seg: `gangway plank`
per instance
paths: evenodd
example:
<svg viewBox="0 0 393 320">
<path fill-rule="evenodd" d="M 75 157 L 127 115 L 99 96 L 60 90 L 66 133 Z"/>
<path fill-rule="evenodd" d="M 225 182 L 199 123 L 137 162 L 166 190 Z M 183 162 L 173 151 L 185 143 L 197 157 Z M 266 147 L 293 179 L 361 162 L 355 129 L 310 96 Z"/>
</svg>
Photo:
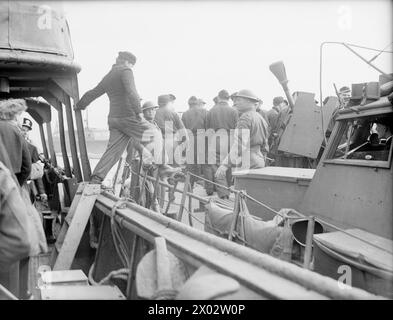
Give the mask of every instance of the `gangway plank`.
<svg viewBox="0 0 393 320">
<path fill-rule="evenodd" d="M 79 245 L 93 209 L 98 195 L 100 191 L 100 185 L 96 184 L 88 184 L 82 183 L 78 188 L 77 193 L 74 198 L 55 245 L 53 258 L 56 259 L 54 265 L 53 270 L 66 270 L 70 269 L 78 247 Z"/>
</svg>

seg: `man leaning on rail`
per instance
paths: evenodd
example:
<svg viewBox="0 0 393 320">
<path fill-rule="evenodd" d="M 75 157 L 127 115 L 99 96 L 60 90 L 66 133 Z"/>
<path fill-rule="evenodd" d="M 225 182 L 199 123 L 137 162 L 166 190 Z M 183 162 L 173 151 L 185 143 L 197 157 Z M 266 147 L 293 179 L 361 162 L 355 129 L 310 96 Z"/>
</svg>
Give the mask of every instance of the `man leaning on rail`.
<svg viewBox="0 0 393 320">
<path fill-rule="evenodd" d="M 120 158 L 127 146 L 129 142 L 143 155 L 143 159 L 144 165 L 158 164 L 161 174 L 172 174 L 178 170 L 165 165 L 165 156 L 161 155 L 163 144 L 161 134 L 157 134 L 157 131 L 154 126 L 143 118 L 139 96 L 136 90 L 133 73 L 132 69 L 136 62 L 136 58 L 131 52 L 123 51 L 118 54 L 116 62 L 108 73 L 95 88 L 85 93 L 75 107 L 75 109 L 84 109 L 93 101 L 105 93 L 108 95 L 110 102 L 110 109 L 108 117 L 108 123 L 110 135 L 108 144 L 105 152 L 96 166 L 90 180 L 91 182 L 100 184 L 113 166 Z"/>
</svg>

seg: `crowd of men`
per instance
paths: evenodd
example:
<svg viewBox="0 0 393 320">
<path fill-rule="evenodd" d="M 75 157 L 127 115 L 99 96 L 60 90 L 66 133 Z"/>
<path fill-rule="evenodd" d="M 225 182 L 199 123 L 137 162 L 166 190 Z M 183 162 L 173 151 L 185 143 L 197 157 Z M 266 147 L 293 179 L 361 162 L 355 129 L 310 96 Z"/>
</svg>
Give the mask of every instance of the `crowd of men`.
<svg viewBox="0 0 393 320">
<path fill-rule="evenodd" d="M 174 107 L 176 97 L 172 94 L 159 95 L 156 103 L 148 101 L 141 105 L 142 100 L 137 93 L 132 69 L 136 62 L 136 58 L 132 53 L 124 51 L 119 53 L 114 65 L 97 86 L 83 95 L 75 108 L 84 109 L 97 98 L 106 93 L 110 101 L 110 109 L 108 120 L 110 136 L 107 149 L 94 170 L 91 179 L 91 183 L 101 183 L 109 171 L 127 148 L 129 154 L 139 150 L 144 166 L 155 165 L 163 172 L 169 175 L 178 170 L 179 158 L 186 150 L 191 151 L 192 156 L 186 156 L 186 169 L 192 173 L 191 184 L 193 185 L 200 175 L 213 182 L 226 186 L 232 184 L 231 171 L 233 167 L 251 168 L 261 168 L 267 165 L 284 165 L 280 161 L 280 153 L 277 149 L 281 138 L 292 112 L 288 102 L 282 97 L 275 97 L 271 109 L 267 111 L 261 108 L 262 100 L 252 91 L 243 89 L 231 94 L 226 90 L 221 90 L 213 99 L 214 105 L 207 111 L 206 102 L 192 95 L 188 100 L 189 109 L 180 116 Z M 216 139 L 214 150 L 209 149 L 209 142 L 202 144 L 200 135 L 220 131 L 220 139 Z M 228 197 L 228 192 L 212 184 L 205 183 L 206 193 L 210 195 L 216 190 L 221 199 Z M 342 88 L 340 93 L 345 100 L 349 88 Z M 227 132 L 228 138 L 223 140 L 222 131 Z M 244 137 L 240 132 L 249 132 L 248 138 Z"/>
</svg>

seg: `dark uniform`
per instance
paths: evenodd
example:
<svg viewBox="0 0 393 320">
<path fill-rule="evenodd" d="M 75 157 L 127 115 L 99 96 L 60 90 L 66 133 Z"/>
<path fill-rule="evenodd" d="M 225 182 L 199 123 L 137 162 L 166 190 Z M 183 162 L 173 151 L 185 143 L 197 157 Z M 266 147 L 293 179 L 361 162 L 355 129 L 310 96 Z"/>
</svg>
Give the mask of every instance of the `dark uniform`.
<svg viewBox="0 0 393 320">
<path fill-rule="evenodd" d="M 287 122 L 290 110 L 289 106 L 285 107 L 281 110 L 275 105 L 272 109 L 267 112 L 267 118 L 269 126 L 269 139 L 268 139 L 270 151 L 270 156 L 274 158 L 276 155 L 280 137 L 285 129 Z"/>
<path fill-rule="evenodd" d="M 190 137 L 190 147 L 194 149 L 194 155 L 193 159 L 186 159 L 192 162 L 187 164 L 187 171 L 197 175 L 201 175 L 203 171 L 203 164 L 199 163 L 201 159 L 200 155 L 198 158 L 198 153 L 204 155 L 205 149 L 203 150 L 198 146 L 198 129 L 204 129 L 199 134 L 205 136 L 204 130 L 206 129 L 207 115 L 208 111 L 204 108 L 198 105 L 194 105 L 189 107 L 190 109 L 183 113 L 182 118 L 185 128 L 192 132 L 192 137 Z M 193 186 L 195 181 L 198 180 L 193 176 L 190 177 L 191 186 Z M 206 159 L 202 158 L 202 162 Z"/>
<path fill-rule="evenodd" d="M 167 134 L 169 133 L 174 134 L 179 130 L 185 128 L 185 127 L 177 112 L 173 111 L 166 107 L 160 107 L 157 111 L 154 119 L 156 123 L 160 129 L 163 135 Z"/>
<path fill-rule="evenodd" d="M 46 194 L 45 188 L 44 185 L 42 178 L 38 178 L 33 180 L 34 186 L 30 186 L 33 188 L 33 193 L 31 196 L 35 195 L 35 194 L 37 191 L 40 196 Z M 39 154 L 36 146 L 31 143 L 28 140 L 27 142 L 28 148 L 31 156 L 31 160 L 32 164 L 37 163 L 39 160 L 40 162 Z"/>
<path fill-rule="evenodd" d="M 269 146 L 270 148 L 269 157 L 275 160 L 274 161 L 273 166 L 286 167 L 305 168 L 309 168 L 314 166 L 312 159 L 302 156 L 294 154 L 281 151 L 278 150 L 279 145 L 283 134 L 291 118 L 292 114 L 291 108 L 287 105 L 280 109 L 275 105 L 268 113 L 268 118 L 270 126 L 269 141 Z"/>
<path fill-rule="evenodd" d="M 269 150 L 268 141 L 268 127 L 267 123 L 259 113 L 253 110 L 241 114 L 237 123 L 236 128 L 234 143 L 231 148 L 230 152 L 221 164 L 228 166 L 235 166 L 239 167 L 241 165 L 246 168 L 253 169 L 265 167 L 265 162 L 266 156 Z M 241 133 L 242 129 L 248 131 L 250 140 L 249 145 L 245 144 L 244 136 Z M 250 154 L 249 163 L 245 163 L 247 154 Z M 236 163 L 232 162 L 236 160 Z"/>
<path fill-rule="evenodd" d="M 205 178 L 215 182 L 230 187 L 232 178 L 231 170 L 227 170 L 226 179 L 219 179 L 215 178 L 215 173 L 223 158 L 225 158 L 230 148 L 230 131 L 235 129 L 239 117 L 237 111 L 228 104 L 228 102 L 220 101 L 210 109 L 207 115 L 207 121 L 206 125 L 207 129 L 212 129 L 216 132 L 221 129 L 227 131 L 227 145 L 222 149 L 227 151 L 225 153 L 221 152 L 220 142 L 220 138 L 216 138 L 216 163 L 204 165 L 204 172 Z M 211 184 L 205 183 L 206 192 L 209 195 L 213 194 L 215 188 L 217 190 L 218 197 L 224 197 L 229 195 L 229 191 L 220 188 L 216 188 Z"/>
<path fill-rule="evenodd" d="M 28 150 L 29 150 L 31 157 L 32 164 L 33 163 L 40 161 L 39 155 L 37 147 L 28 141 L 27 142 Z"/>
<path fill-rule="evenodd" d="M 91 180 L 99 183 L 102 181 L 113 166 L 120 158 L 126 148 L 129 141 L 132 140 L 135 147 L 142 151 L 144 158 L 147 162 L 153 162 L 152 154 L 145 148 L 141 144 L 145 145 L 155 140 L 155 131 L 151 124 L 144 119 L 141 119 L 137 116 L 142 112 L 140 104 L 140 99 L 135 87 L 132 69 L 122 64 L 115 64 L 110 71 L 95 88 L 85 93 L 77 105 L 77 108 L 84 109 L 93 101 L 105 93 L 108 95 L 110 102 L 110 110 L 108 118 L 108 122 L 110 134 L 109 141 L 105 152 L 96 166 L 92 175 Z"/>
<path fill-rule="evenodd" d="M 10 170 L 15 174 L 18 181 L 21 186 L 26 182 L 30 174 L 31 170 L 31 158 L 27 142 L 22 135 L 20 130 L 16 123 L 8 120 L 0 120 L 0 138 L 2 138 L 4 148 L 8 154 L 11 166 Z"/>
</svg>

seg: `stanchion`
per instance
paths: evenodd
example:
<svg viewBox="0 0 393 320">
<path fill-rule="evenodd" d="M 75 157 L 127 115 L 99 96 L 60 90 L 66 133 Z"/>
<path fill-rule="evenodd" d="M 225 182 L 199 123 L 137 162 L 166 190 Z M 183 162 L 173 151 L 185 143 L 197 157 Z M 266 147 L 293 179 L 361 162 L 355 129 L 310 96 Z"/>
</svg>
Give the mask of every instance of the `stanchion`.
<svg viewBox="0 0 393 320">
<path fill-rule="evenodd" d="M 237 220 L 239 216 L 240 210 L 240 193 L 236 193 L 235 197 L 234 212 L 233 219 L 230 228 L 228 238 L 228 240 L 232 241 L 233 237 L 233 234 L 236 227 Z"/>
<path fill-rule="evenodd" d="M 184 186 L 181 201 L 179 212 L 177 219 L 179 221 L 183 220 L 182 219 L 183 213 L 185 207 L 185 203 L 187 196 L 189 183 L 190 181 L 190 176 L 188 172 L 185 179 Z"/>
<path fill-rule="evenodd" d="M 310 269 L 311 258 L 312 254 L 312 244 L 313 236 L 314 232 L 315 220 L 314 216 L 310 216 L 308 219 L 307 233 L 306 240 L 306 245 L 304 257 L 304 263 L 303 267 L 307 269 Z"/>
</svg>

